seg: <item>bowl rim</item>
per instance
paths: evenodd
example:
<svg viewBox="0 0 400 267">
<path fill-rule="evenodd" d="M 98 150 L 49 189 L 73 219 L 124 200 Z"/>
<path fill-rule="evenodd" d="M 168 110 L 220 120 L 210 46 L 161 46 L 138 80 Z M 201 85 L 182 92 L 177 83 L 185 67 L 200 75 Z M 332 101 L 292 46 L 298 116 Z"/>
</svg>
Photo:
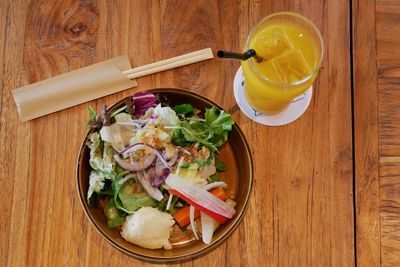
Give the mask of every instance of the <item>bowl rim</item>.
<svg viewBox="0 0 400 267">
<path fill-rule="evenodd" d="M 80 146 L 76 164 L 76 187 L 80 202 L 81 205 L 87 218 L 101 236 L 110 244 L 115 248 L 124 253 L 137 259 L 153 263 L 176 263 L 194 259 L 207 254 L 218 247 L 226 241 L 239 226 L 243 219 L 249 205 L 252 189 L 253 188 L 254 174 L 253 160 L 250 147 L 243 132 L 235 120 L 234 128 L 235 126 L 244 145 L 249 164 L 249 185 L 245 192 L 244 202 L 242 210 L 231 226 L 226 230 L 218 240 L 216 240 L 209 245 L 196 251 L 176 256 L 160 257 L 155 257 L 141 254 L 125 248 L 121 246 L 105 233 L 97 223 L 91 214 L 86 199 L 82 193 L 82 189 L 80 185 L 80 164 L 89 134 L 92 130 L 88 130 Z M 223 110 L 224 110 L 221 106 L 208 98 L 192 91 L 185 89 L 169 87 L 158 87 L 156 88 L 152 88 L 140 90 L 140 92 L 167 93 L 178 93 L 196 97 Z M 112 103 L 107 109 L 113 108 L 123 100 L 131 96 L 126 96 Z"/>
</svg>

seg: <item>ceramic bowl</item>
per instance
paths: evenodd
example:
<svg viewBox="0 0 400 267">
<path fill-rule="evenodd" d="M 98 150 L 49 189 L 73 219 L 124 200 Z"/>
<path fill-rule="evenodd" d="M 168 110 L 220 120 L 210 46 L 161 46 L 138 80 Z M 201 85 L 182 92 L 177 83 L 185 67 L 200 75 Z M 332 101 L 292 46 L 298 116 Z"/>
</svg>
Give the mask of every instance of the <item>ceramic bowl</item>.
<svg viewBox="0 0 400 267">
<path fill-rule="evenodd" d="M 174 249 L 169 250 L 159 249 L 153 250 L 140 247 L 126 241 L 121 236 L 119 230 L 115 228 L 111 229 L 107 227 L 107 221 L 102 209 L 90 207 L 86 201 L 87 197 L 88 183 L 90 171 L 89 160 L 89 150 L 86 145 L 90 130 L 82 143 L 79 154 L 76 167 L 77 175 L 77 187 L 81 203 L 88 219 L 102 236 L 106 240 L 113 246 L 119 250 L 141 260 L 160 263 L 182 261 L 198 257 L 216 249 L 221 244 L 230 236 L 239 225 L 243 218 L 251 193 L 253 177 L 253 170 L 252 159 L 249 147 L 242 132 L 236 123 L 229 135 L 228 141 L 220 150 L 219 158 L 225 163 L 228 168 L 226 172 L 220 173 L 221 180 L 228 183 L 227 194 L 234 199 L 237 203 L 235 216 L 226 223 L 218 227 L 214 234 L 212 243 L 208 245 L 194 239 L 192 232 L 189 230 L 183 231 L 175 225 L 173 234 L 170 241 Z M 167 99 L 171 105 L 175 105 L 185 103 L 190 103 L 195 107 L 201 110 L 215 106 L 222 110 L 222 108 L 210 100 L 198 94 L 183 89 L 163 88 L 147 90 L 157 95 L 162 99 Z M 113 110 L 123 106 L 126 98 L 118 101 L 109 107 L 108 110 Z"/>
</svg>

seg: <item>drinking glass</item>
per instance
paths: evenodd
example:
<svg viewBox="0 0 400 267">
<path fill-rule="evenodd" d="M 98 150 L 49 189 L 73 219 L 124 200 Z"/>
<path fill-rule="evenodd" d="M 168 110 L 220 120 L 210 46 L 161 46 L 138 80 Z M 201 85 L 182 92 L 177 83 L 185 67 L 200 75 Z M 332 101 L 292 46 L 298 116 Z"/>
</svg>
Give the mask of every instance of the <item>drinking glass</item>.
<svg viewBox="0 0 400 267">
<path fill-rule="evenodd" d="M 253 28 L 248 37 L 245 50 L 254 49 L 258 56 L 262 58 L 261 62 L 255 56 L 241 63 L 245 81 L 245 95 L 248 102 L 256 111 L 266 114 L 275 114 L 280 112 L 286 108 L 292 101 L 296 97 L 302 94 L 312 85 L 316 78 L 323 58 L 323 40 L 320 32 L 316 26 L 309 20 L 300 14 L 289 12 L 282 12 L 269 15 L 263 19 Z"/>
</svg>

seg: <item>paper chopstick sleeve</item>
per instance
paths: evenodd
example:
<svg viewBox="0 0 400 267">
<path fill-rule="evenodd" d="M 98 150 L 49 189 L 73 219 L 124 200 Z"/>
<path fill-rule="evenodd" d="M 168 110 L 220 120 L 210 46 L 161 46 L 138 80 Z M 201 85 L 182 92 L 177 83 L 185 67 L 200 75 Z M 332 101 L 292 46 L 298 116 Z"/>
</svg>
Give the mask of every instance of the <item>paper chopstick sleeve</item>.
<svg viewBox="0 0 400 267">
<path fill-rule="evenodd" d="M 121 56 L 70 72 L 42 81 L 13 90 L 12 93 L 16 104 L 20 119 L 22 122 L 37 118 L 54 112 L 114 93 L 133 87 L 137 86 L 136 81 L 128 79 L 122 72 L 132 67 L 127 56 Z"/>
</svg>

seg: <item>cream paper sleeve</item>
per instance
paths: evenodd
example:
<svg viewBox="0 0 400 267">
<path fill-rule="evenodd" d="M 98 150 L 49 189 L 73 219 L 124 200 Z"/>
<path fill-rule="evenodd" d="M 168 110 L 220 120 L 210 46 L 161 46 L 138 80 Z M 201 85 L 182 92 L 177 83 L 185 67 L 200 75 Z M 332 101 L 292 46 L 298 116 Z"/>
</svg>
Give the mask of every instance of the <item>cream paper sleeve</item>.
<svg viewBox="0 0 400 267">
<path fill-rule="evenodd" d="M 132 68 L 127 56 L 121 56 L 70 72 L 42 81 L 13 90 L 12 92 L 18 111 L 20 119 L 23 122 L 33 119 L 70 107 L 104 96 L 137 86 L 136 81 L 128 79 L 122 72 Z"/>
</svg>

